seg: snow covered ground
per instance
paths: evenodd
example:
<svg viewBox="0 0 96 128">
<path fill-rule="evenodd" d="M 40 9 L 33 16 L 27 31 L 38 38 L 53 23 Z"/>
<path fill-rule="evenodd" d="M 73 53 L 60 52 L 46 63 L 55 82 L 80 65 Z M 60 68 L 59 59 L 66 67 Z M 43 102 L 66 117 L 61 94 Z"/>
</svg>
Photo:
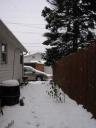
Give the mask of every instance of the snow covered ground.
<svg viewBox="0 0 96 128">
<path fill-rule="evenodd" d="M 68 96 L 65 96 L 65 103 L 59 103 L 57 102 L 48 95 L 46 91 L 48 90 L 48 86 L 49 86 L 48 82 L 41 82 L 37 81 L 39 82 L 31 82 L 27 85 L 29 86 L 23 86 L 25 87 L 21 88 L 21 97 L 25 97 L 24 100 L 24 106 L 16 105 L 10 107 L 6 106 L 5 106 L 3 110 L 4 112 L 4 116 L 0 115 L 0 128 L 96 128 L 96 121 L 95 119 L 91 119 L 92 116 L 91 113 L 87 112 L 87 110 L 83 109 L 82 105 L 77 105 L 75 101 L 71 100 Z"/>
</svg>

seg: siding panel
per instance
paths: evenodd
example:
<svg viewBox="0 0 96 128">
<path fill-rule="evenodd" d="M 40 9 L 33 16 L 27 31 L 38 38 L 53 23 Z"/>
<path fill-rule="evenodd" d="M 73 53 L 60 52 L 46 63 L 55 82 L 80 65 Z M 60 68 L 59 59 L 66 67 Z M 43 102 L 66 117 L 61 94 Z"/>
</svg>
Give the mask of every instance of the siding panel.
<svg viewBox="0 0 96 128">
<path fill-rule="evenodd" d="M 8 50 L 8 54 L 7 58 L 8 56 L 7 60 L 8 58 L 7 64 L 1 64 L 1 60 L 0 63 L 0 82 L 2 82 L 3 80 L 14 79 L 18 79 L 16 80 L 21 79 L 22 79 L 22 65 L 20 63 L 20 50 L 16 48 L 14 47 L 16 46 L 11 45 L 13 44 L 7 43 Z M 1 59 L 1 51 L 0 53 L 0 61 Z M 14 78 L 13 75 L 13 71 L 14 73 Z"/>
</svg>

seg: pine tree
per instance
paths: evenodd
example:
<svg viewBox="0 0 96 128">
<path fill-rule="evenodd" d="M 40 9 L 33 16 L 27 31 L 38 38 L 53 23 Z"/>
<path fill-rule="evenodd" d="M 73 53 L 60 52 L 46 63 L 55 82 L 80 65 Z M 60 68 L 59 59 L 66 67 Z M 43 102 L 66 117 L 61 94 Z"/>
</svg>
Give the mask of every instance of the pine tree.
<svg viewBox="0 0 96 128">
<path fill-rule="evenodd" d="M 96 19 L 96 1 L 94 0 L 47 0 L 51 5 L 49 9 L 49 7 L 45 7 L 42 12 L 42 15 L 45 19 L 47 23 L 46 28 L 46 29 L 50 31 L 46 33 L 43 35 L 47 37 L 47 40 L 42 44 L 47 45 L 53 46 L 49 49 L 47 49 L 46 55 L 46 59 L 48 63 L 52 64 L 61 57 L 64 56 L 65 56 L 73 52 L 77 52 L 79 48 L 83 48 L 88 46 L 90 41 L 91 40 L 95 39 L 95 34 L 93 30 L 95 29 Z M 54 51 L 55 48 L 55 53 Z M 53 55 L 54 54 L 56 55 Z M 49 59 L 50 58 L 52 59 Z"/>
</svg>

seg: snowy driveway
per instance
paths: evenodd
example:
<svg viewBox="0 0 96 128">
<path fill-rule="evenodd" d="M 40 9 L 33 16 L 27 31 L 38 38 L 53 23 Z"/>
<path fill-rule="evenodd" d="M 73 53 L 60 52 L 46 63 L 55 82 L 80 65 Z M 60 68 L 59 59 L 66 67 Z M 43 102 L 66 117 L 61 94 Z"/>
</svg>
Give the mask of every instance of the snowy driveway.
<svg viewBox="0 0 96 128">
<path fill-rule="evenodd" d="M 46 92 L 49 85 L 48 86 L 48 82 L 30 82 L 28 86 L 24 86 L 21 90 L 21 97 L 25 96 L 24 102 L 24 106 L 17 105 L 10 107 L 5 107 L 4 110 L 4 114 L 2 117 L 0 114 L 0 128 L 96 128 L 96 121 L 95 119 L 91 119 L 92 115 L 89 113 L 84 109 L 83 109 L 81 105 L 78 106 L 74 101 L 70 99 L 66 96 L 65 99 L 65 103 L 61 103 L 55 102 L 55 100 L 50 97 Z"/>
</svg>

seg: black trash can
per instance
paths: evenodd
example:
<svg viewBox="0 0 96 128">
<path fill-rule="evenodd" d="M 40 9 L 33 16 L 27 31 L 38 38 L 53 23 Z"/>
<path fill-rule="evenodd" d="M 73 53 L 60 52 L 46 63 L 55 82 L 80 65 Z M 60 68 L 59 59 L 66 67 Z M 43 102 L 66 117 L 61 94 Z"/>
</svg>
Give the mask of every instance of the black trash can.
<svg viewBox="0 0 96 128">
<path fill-rule="evenodd" d="M 20 88 L 19 83 L 17 80 L 6 80 L 8 81 L 3 81 L 0 85 L 0 94 L 1 104 L 2 106 L 6 105 L 9 106 L 14 105 L 19 103 L 20 92 Z"/>
</svg>

